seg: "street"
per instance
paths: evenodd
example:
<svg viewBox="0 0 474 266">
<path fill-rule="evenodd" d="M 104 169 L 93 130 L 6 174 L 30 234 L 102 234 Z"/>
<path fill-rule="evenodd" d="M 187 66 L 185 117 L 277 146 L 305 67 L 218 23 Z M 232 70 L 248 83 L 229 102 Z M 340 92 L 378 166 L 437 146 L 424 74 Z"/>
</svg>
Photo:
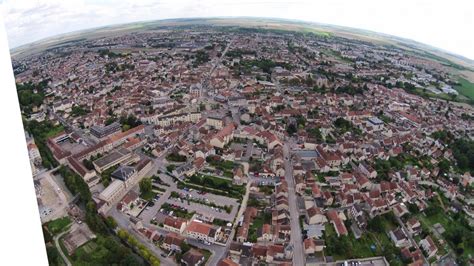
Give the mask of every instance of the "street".
<svg viewBox="0 0 474 266">
<path fill-rule="evenodd" d="M 302 237 L 301 230 L 299 222 L 299 215 L 297 205 L 295 188 L 295 184 L 293 176 L 293 170 L 292 165 L 290 160 L 290 150 L 289 145 L 286 141 L 283 147 L 283 151 L 285 160 L 285 178 L 288 184 L 288 196 L 289 210 L 291 218 L 291 237 L 290 242 L 293 247 L 293 265 L 305 265 L 305 259 L 302 242 L 303 242 Z"/>
</svg>

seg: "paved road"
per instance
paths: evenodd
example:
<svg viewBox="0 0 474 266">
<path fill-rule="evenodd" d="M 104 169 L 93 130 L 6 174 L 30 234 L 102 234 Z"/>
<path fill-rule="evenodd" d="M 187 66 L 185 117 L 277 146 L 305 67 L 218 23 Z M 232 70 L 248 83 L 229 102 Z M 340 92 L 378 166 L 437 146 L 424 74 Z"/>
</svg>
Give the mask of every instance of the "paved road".
<svg viewBox="0 0 474 266">
<path fill-rule="evenodd" d="M 188 208 L 187 203 L 178 203 L 175 201 L 171 201 L 168 199 L 172 191 L 184 193 L 182 190 L 178 189 L 172 178 L 165 174 L 159 174 L 160 179 L 164 182 L 170 185 L 159 199 L 149 210 L 144 210 L 139 217 L 145 227 L 156 229 L 160 234 L 166 234 L 167 231 L 150 223 L 150 220 L 154 217 L 161 207 L 162 203 L 169 202 L 178 205 L 182 205 Z M 169 258 L 165 258 L 161 257 L 162 251 L 140 234 L 131 229 L 129 218 L 128 216 L 116 210 L 116 208 L 111 208 L 108 214 L 116 220 L 119 227 L 127 230 L 135 235 L 141 242 L 146 244 L 149 249 L 161 260 L 163 265 L 175 265 L 175 263 L 169 264 L 164 264 L 171 262 Z M 211 251 L 213 255 L 209 258 L 208 265 L 216 265 L 220 259 L 225 256 L 229 247 L 232 238 L 229 239 L 226 247 L 215 245 L 207 246 L 191 238 L 187 238 L 188 243 L 192 244 L 201 248 Z M 190 194 L 195 198 L 204 197 L 218 204 L 229 205 L 233 205 L 233 209 L 230 215 L 235 215 L 239 206 L 238 202 L 234 199 L 212 194 L 200 195 L 195 191 L 185 193 Z M 163 162 L 158 162 L 159 166 L 154 168 L 151 172 L 156 173 L 157 169 L 164 171 Z M 156 161 L 160 161 L 160 157 L 154 160 Z M 218 214 L 228 214 L 223 212 Z M 239 211 L 242 213 L 243 209 Z M 244 198 L 246 204 L 246 199 Z"/>
<path fill-rule="evenodd" d="M 202 83 L 202 85 L 204 92 L 202 97 L 206 98 L 207 94 L 208 84 L 209 80 L 212 75 L 214 71 L 221 62 L 222 60 L 225 56 L 232 43 L 234 40 L 234 38 L 230 40 L 230 41 L 224 50 L 220 58 L 218 58 L 212 67 L 211 70 L 208 75 L 204 77 L 204 79 Z"/>
<path fill-rule="evenodd" d="M 250 188 L 252 182 L 248 182 L 246 186 L 246 192 L 243 198 L 241 206 L 232 227 L 232 229 L 225 247 L 224 252 L 223 251 L 221 255 L 220 253 L 220 257 L 216 256 L 216 263 L 221 259 L 223 259 L 226 255 L 230 248 L 230 246 L 234 237 L 236 232 L 237 222 L 243 215 L 243 214 L 246 209 L 249 196 Z M 208 264 L 211 265 L 217 265 L 215 264 Z"/>
<path fill-rule="evenodd" d="M 291 218 L 291 237 L 290 242 L 293 247 L 293 265 L 305 265 L 305 260 L 302 242 L 303 242 L 299 220 L 299 215 L 297 205 L 295 188 L 295 184 L 293 176 L 293 170 L 291 161 L 289 159 L 290 152 L 288 142 L 283 147 L 284 158 L 289 160 L 285 160 L 285 178 L 288 184 L 288 194 L 289 210 Z"/>
<path fill-rule="evenodd" d="M 66 256 L 63 252 L 60 246 L 59 241 L 60 238 L 67 233 L 71 231 L 74 225 L 67 230 L 54 237 L 54 242 L 57 249 L 64 262 L 65 262 L 67 266 L 71 266 L 72 265 Z"/>
<path fill-rule="evenodd" d="M 148 225 L 151 220 L 161 208 L 162 204 L 165 202 L 183 207 L 191 211 L 196 211 L 203 214 L 208 215 L 210 214 L 219 219 L 229 221 L 233 221 L 238 209 L 239 205 L 236 199 L 226 197 L 209 193 L 205 195 L 198 194 L 196 190 L 190 192 L 186 192 L 180 189 L 178 189 L 176 184 L 172 178 L 165 174 L 159 174 L 160 179 L 171 186 L 167 187 L 162 187 L 166 189 L 166 190 L 160 198 L 154 205 L 147 210 L 144 210 L 139 216 L 143 221 L 144 225 Z M 190 202 L 189 206 L 186 200 L 182 203 L 179 201 L 173 199 L 169 199 L 172 191 L 179 193 L 189 194 L 195 199 L 208 199 L 209 201 L 221 206 L 228 205 L 232 206 L 232 210 L 229 214 L 225 211 L 219 212 L 211 209 L 211 207 L 206 205 Z"/>
<path fill-rule="evenodd" d="M 395 215 L 395 217 L 397 221 L 401 227 L 404 232 L 408 237 L 413 246 L 417 248 L 417 249 L 421 248 L 417 245 L 419 244 L 413 239 L 412 235 L 411 235 L 403 222 L 404 221 L 401 221 L 400 217 L 399 217 Z M 424 261 L 424 265 L 430 265 L 430 264 L 427 260 L 425 256 L 422 254 L 423 259 Z"/>
<path fill-rule="evenodd" d="M 160 254 L 168 254 L 159 248 L 153 244 L 153 243 L 131 228 L 130 221 L 128 216 L 116 210 L 116 208 L 114 208 L 107 214 L 113 217 L 117 221 L 118 227 L 126 230 L 132 234 L 141 242 L 145 244 L 151 251 L 154 255 L 158 257 L 163 265 L 177 265 L 174 261 L 167 257 L 163 258 Z M 190 238 L 185 238 L 188 243 L 198 247 L 204 249 L 211 251 L 213 255 L 210 257 L 207 265 L 217 265 L 218 261 L 224 256 L 226 252 L 226 248 L 222 246 L 218 245 L 212 245 L 208 246 L 194 239 Z M 169 232 L 162 228 L 152 224 L 148 224 L 144 221 L 142 221 L 145 226 L 152 229 L 157 230 L 158 234 L 165 235 Z"/>
<path fill-rule="evenodd" d="M 163 265 L 178 265 L 170 258 L 161 256 L 161 254 L 167 255 L 168 254 L 164 252 L 158 247 L 150 240 L 144 237 L 144 236 L 133 229 L 127 231 L 129 232 L 143 244 L 160 260 L 160 264 Z"/>
<path fill-rule="evenodd" d="M 217 245 L 212 245 L 208 246 L 203 244 L 203 243 L 196 240 L 195 239 L 187 238 L 187 242 L 190 244 L 195 246 L 201 249 L 209 250 L 212 254 L 208 260 L 206 264 L 206 265 L 213 266 L 217 265 L 221 258 L 225 256 L 226 252 L 226 247 L 221 246 Z"/>
<path fill-rule="evenodd" d="M 155 256 L 159 259 L 162 265 L 178 265 L 174 261 L 169 258 L 164 258 L 160 255 L 162 254 L 166 255 L 167 253 L 164 252 L 148 239 L 147 239 L 142 235 L 133 229 L 132 229 L 130 220 L 129 216 L 128 216 L 123 213 L 119 212 L 116 208 L 113 208 L 106 214 L 113 217 L 117 223 L 118 227 L 125 230 L 131 234 L 147 247 L 153 254 Z M 167 232 L 158 227 L 155 227 L 160 234 L 166 234 Z"/>
</svg>

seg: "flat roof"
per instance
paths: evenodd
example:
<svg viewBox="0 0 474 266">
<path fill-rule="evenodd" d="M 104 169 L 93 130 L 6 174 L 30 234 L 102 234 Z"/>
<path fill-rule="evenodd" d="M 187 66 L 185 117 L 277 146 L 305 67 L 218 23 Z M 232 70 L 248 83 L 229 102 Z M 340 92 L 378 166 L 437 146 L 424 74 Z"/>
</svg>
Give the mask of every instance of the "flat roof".
<svg viewBox="0 0 474 266">
<path fill-rule="evenodd" d="M 123 181 L 116 179 L 111 183 L 100 193 L 100 197 L 104 199 L 107 199 L 119 189 L 121 188 L 121 187 L 124 183 Z"/>
<path fill-rule="evenodd" d="M 124 148 L 120 148 L 112 152 L 105 156 L 94 161 L 94 165 L 95 164 L 99 167 L 103 167 L 126 156 L 127 156 L 132 152 Z"/>
<path fill-rule="evenodd" d="M 299 156 L 303 158 L 314 158 L 318 157 L 318 153 L 316 151 L 312 150 L 298 150 L 294 152 Z"/>
<path fill-rule="evenodd" d="M 370 123 L 371 123 L 375 125 L 383 124 L 384 123 L 383 121 L 376 117 L 372 117 L 368 119 Z"/>
</svg>

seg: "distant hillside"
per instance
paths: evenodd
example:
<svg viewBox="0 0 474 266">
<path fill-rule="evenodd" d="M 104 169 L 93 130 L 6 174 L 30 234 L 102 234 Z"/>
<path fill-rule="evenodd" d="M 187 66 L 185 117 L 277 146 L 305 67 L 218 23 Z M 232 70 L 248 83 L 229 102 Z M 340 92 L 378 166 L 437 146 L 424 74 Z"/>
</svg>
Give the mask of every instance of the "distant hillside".
<svg viewBox="0 0 474 266">
<path fill-rule="evenodd" d="M 424 44 L 411 40 L 390 35 L 371 31 L 346 27 L 302 21 L 285 19 L 271 18 L 237 17 L 214 18 L 197 18 L 175 19 L 139 22 L 109 26 L 79 31 L 52 37 L 18 47 L 11 50 L 12 57 L 19 57 L 23 54 L 34 53 L 52 47 L 76 41 L 84 38 L 91 39 L 123 33 L 130 31 L 149 30 L 167 26 L 202 25 L 230 26 L 251 27 L 266 29 L 275 29 L 293 31 L 311 32 L 317 34 L 326 34 L 349 38 L 358 39 L 381 44 L 392 45 L 411 51 L 416 54 L 439 62 L 456 70 L 470 73 L 462 75 L 474 82 L 474 61 L 464 57 Z"/>
</svg>

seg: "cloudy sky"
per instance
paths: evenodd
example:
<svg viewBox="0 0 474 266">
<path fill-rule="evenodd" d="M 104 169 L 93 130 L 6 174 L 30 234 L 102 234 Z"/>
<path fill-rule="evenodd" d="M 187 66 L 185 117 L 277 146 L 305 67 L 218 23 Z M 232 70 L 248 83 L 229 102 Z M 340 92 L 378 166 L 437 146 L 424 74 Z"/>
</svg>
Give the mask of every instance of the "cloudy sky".
<svg viewBox="0 0 474 266">
<path fill-rule="evenodd" d="M 447 1 L 425 0 L 322 0 L 240 0 L 236 1 L 220 0 L 82 0 L 0 0 L 0 8 L 9 38 L 10 48 L 59 34 L 84 29 L 129 22 L 173 18 L 222 16 L 241 16 L 274 17 L 311 21 L 371 30 L 411 39 L 424 43 L 474 59 L 474 5 L 472 0 L 453 0 Z"/>
</svg>

